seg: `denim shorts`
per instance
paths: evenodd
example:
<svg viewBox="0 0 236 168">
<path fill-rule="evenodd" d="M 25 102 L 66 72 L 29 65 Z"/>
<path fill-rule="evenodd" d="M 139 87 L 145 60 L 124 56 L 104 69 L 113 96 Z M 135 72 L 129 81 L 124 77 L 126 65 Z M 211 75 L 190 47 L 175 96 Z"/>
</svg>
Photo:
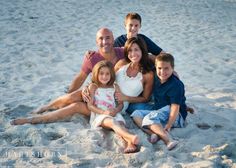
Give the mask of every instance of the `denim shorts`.
<svg viewBox="0 0 236 168">
<path fill-rule="evenodd" d="M 132 113 L 131 117 L 138 117 L 143 119 L 142 123 L 142 127 L 147 128 L 147 126 L 154 124 L 161 124 L 164 128 L 167 123 L 169 119 L 170 110 L 170 106 L 166 106 L 158 110 L 136 110 Z M 179 114 L 177 117 L 175 122 L 172 127 L 177 127 L 181 128 L 184 127 L 184 121 L 181 115 Z"/>
<path fill-rule="evenodd" d="M 151 111 L 149 110 L 154 110 L 154 103 L 149 102 L 147 103 L 130 103 L 127 109 L 126 110 L 126 111 L 129 115 L 133 113 L 134 111 L 139 110 L 147 110 Z"/>
</svg>

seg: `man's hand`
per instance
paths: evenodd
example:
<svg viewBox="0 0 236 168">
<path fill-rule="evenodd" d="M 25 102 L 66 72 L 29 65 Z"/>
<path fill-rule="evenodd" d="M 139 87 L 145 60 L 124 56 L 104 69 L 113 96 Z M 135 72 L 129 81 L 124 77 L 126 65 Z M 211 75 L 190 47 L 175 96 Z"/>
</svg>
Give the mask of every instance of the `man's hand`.
<svg viewBox="0 0 236 168">
<path fill-rule="evenodd" d="M 92 58 L 90 57 L 96 52 L 94 51 L 89 50 L 87 51 L 86 51 L 85 55 L 88 59 Z"/>
<path fill-rule="evenodd" d="M 82 95 L 83 101 L 88 103 L 89 102 L 91 101 L 91 97 L 90 96 L 88 87 L 87 86 L 83 88 L 82 91 Z"/>
</svg>

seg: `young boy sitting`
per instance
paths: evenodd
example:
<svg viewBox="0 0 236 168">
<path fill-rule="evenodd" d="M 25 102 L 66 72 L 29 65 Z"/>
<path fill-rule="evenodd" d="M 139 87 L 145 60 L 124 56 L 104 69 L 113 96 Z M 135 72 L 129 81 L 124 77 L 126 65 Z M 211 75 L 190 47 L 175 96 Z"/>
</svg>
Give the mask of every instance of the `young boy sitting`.
<svg viewBox="0 0 236 168">
<path fill-rule="evenodd" d="M 147 46 L 148 52 L 149 53 L 156 56 L 160 54 L 162 51 L 162 49 L 157 45 L 149 38 L 146 36 L 142 34 L 139 34 L 139 31 L 141 27 L 141 16 L 137 13 L 128 13 L 125 18 L 125 25 L 126 33 L 128 34 L 124 34 L 116 38 L 114 43 L 114 47 L 124 47 L 126 40 L 132 37 L 136 37 L 138 36 L 142 38 L 145 42 Z"/>
<path fill-rule="evenodd" d="M 184 84 L 180 80 L 180 79 L 173 75 L 174 67 L 174 57 L 167 53 L 162 53 L 156 58 L 155 62 L 156 72 L 154 88 L 153 92 L 155 105 L 154 110 L 138 110 L 134 111 L 131 115 L 136 123 L 140 123 L 142 119 L 142 127 L 150 129 L 153 133 L 159 136 L 164 142 L 167 146 L 167 150 L 172 150 L 178 143 L 178 141 L 172 141 L 170 138 L 168 133 L 172 127 L 183 127 L 187 114 L 185 100 L 186 100 L 185 95 Z"/>
</svg>

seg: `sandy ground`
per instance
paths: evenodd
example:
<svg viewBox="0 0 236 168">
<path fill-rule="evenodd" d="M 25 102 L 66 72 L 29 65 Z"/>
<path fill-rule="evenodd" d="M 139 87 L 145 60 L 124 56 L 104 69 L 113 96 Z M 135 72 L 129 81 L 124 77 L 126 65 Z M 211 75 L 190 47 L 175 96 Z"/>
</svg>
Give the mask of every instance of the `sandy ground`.
<svg viewBox="0 0 236 168">
<path fill-rule="evenodd" d="M 155 167 L 171 168 L 228 167 L 236 167 L 236 53 L 236 0 L 177 0 L 167 1 L 163 0 L 157 1 L 153 0 L 145 1 L 138 0 L 130 1 L 99 0 L 81 1 L 72 0 L 38 1 L 28 0 L 8 1 L 0 0 L 0 152 L 0 167 L 126 167 L 140 167 L 144 168 Z M 178 147 L 172 151 L 167 151 L 162 141 L 154 145 L 148 143 L 146 135 L 133 124 L 130 118 L 126 116 L 131 131 L 138 134 L 141 138 L 140 152 L 133 154 L 122 154 L 123 144 L 119 137 L 112 132 L 101 130 L 91 130 L 88 121 L 84 116 L 76 115 L 69 121 L 47 124 L 15 126 L 10 125 L 10 120 L 19 117 L 27 116 L 29 111 L 63 94 L 74 77 L 80 70 L 83 54 L 89 49 L 96 50 L 95 35 L 97 30 L 102 27 L 109 27 L 113 32 L 115 37 L 126 32 L 123 25 L 125 15 L 129 12 L 138 12 L 143 19 L 141 32 L 149 37 L 166 51 L 172 53 L 176 60 L 176 70 L 185 84 L 188 104 L 195 108 L 196 113 L 187 117 L 188 124 L 185 128 L 172 130 L 171 135 L 180 141 Z"/>
</svg>

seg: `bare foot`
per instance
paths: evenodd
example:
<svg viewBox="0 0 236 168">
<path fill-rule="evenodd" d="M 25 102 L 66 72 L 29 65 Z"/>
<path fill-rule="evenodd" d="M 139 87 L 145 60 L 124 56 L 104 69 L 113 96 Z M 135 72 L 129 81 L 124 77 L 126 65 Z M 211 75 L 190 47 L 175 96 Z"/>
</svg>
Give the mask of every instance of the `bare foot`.
<svg viewBox="0 0 236 168">
<path fill-rule="evenodd" d="M 137 152 L 137 147 L 133 144 L 132 143 L 130 144 L 128 143 L 126 148 L 124 149 L 124 153 L 133 153 Z"/>
<path fill-rule="evenodd" d="M 21 118 L 19 119 L 15 119 L 10 122 L 11 125 L 22 125 L 28 123 L 32 123 L 30 122 L 31 120 L 32 119 L 25 118 Z"/>
<path fill-rule="evenodd" d="M 179 142 L 177 141 L 170 141 L 167 145 L 167 149 L 170 150 L 174 149 L 177 145 Z"/>
<path fill-rule="evenodd" d="M 137 135 L 133 135 L 135 136 L 131 139 L 131 143 L 135 145 L 138 145 L 139 143 L 139 137 Z"/>
<path fill-rule="evenodd" d="M 149 142 L 153 144 L 160 140 L 160 137 L 159 136 L 155 134 L 151 134 L 151 135 L 148 139 Z"/>
</svg>

